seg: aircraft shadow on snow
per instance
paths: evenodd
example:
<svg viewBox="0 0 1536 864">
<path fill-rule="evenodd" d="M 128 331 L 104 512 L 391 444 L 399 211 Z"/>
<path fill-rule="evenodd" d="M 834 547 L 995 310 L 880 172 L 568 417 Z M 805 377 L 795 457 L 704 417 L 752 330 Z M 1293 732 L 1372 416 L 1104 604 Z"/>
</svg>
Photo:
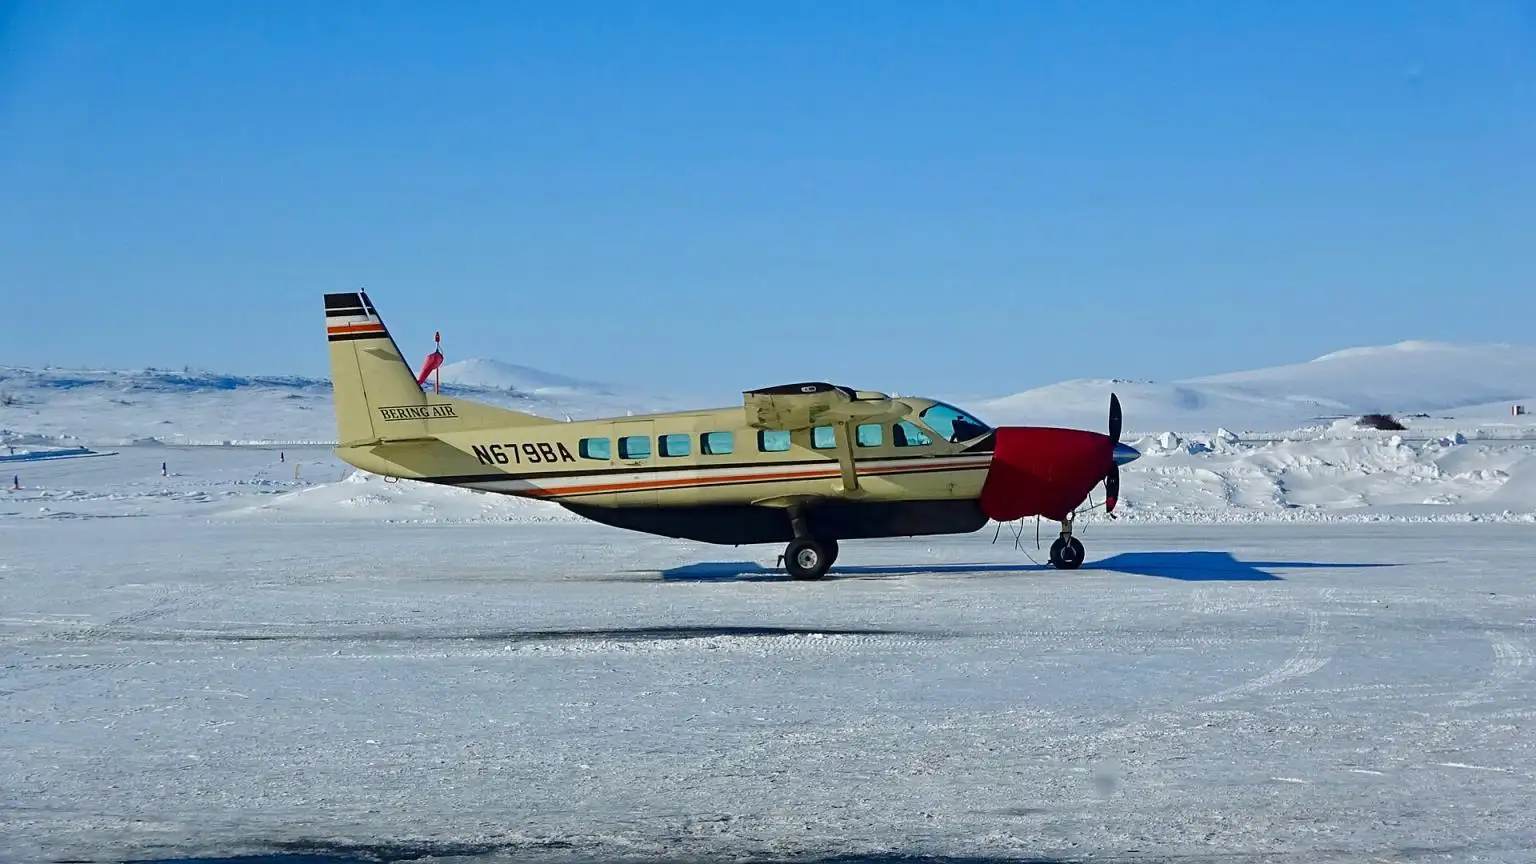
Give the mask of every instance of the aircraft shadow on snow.
<svg viewBox="0 0 1536 864">
<path fill-rule="evenodd" d="M 619 860 L 640 864 L 701 864 L 718 859 L 708 855 L 682 855 L 648 858 L 625 855 L 612 858 L 601 854 L 585 855 L 572 843 L 558 840 L 532 846 L 485 843 L 312 842 L 290 841 L 267 844 L 273 851 L 233 855 L 136 859 L 121 864 L 404 864 L 422 859 L 497 862 L 561 861 L 567 864 Z M 1112 859 L 1074 858 L 1069 861 L 1055 857 L 1013 856 L 932 855 L 878 852 L 872 853 L 773 855 L 750 860 L 788 864 L 1090 864 L 1095 861 L 1111 864 Z M 540 853 L 554 853 L 546 860 Z"/>
<path fill-rule="evenodd" d="M 1396 566 L 1384 563 L 1334 563 L 1295 561 L 1244 561 L 1225 551 L 1192 550 L 1186 551 L 1121 553 L 1102 560 L 1085 562 L 1077 573 L 1105 571 L 1191 582 L 1246 582 L 1283 581 L 1283 577 L 1271 571 L 1298 569 L 1352 569 Z M 1054 573 L 1056 568 L 1043 564 L 965 563 L 961 564 L 905 565 L 833 565 L 827 578 L 884 578 L 920 574 L 971 574 Z M 661 571 L 665 581 L 691 582 L 788 580 L 787 575 L 780 569 L 749 561 L 735 562 L 707 562 L 685 565 Z"/>
</svg>

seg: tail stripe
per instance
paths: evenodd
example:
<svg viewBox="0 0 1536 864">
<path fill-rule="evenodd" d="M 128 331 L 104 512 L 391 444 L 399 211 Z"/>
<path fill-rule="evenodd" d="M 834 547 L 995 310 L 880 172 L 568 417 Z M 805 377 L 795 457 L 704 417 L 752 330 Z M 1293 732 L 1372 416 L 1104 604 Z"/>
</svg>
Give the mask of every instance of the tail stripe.
<svg viewBox="0 0 1536 864">
<path fill-rule="evenodd" d="M 362 293 L 325 294 L 325 311 L 328 339 L 332 342 L 380 338 L 388 338 L 389 334 L 367 296 Z"/>
<path fill-rule="evenodd" d="M 390 338 L 388 333 L 382 330 L 377 331 L 345 333 L 332 334 L 328 336 L 328 341 L 332 343 L 362 340 L 367 340 L 386 339 Z"/>
<path fill-rule="evenodd" d="M 387 331 L 381 322 L 365 322 L 352 323 L 330 326 L 327 329 L 328 334 L 333 335 L 349 333 L 360 333 L 364 332 L 375 333 L 383 333 Z"/>
<path fill-rule="evenodd" d="M 324 298 L 326 309 L 346 309 L 363 307 L 364 303 L 357 292 L 350 293 L 327 293 Z"/>
</svg>

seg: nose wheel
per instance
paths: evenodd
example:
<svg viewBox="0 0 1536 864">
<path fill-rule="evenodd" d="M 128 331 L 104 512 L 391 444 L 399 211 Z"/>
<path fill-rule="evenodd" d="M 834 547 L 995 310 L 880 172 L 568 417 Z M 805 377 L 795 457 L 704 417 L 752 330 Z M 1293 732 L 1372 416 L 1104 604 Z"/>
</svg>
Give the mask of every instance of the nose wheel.
<svg viewBox="0 0 1536 864">
<path fill-rule="evenodd" d="M 1079 568 L 1084 559 L 1085 551 L 1082 543 L 1072 535 L 1073 520 L 1069 517 L 1062 525 L 1061 535 L 1052 544 L 1049 551 L 1049 562 L 1058 569 L 1070 570 Z"/>
<path fill-rule="evenodd" d="M 1050 548 L 1049 556 L 1050 564 L 1059 569 L 1077 569 L 1082 563 L 1084 556 L 1084 547 L 1080 541 L 1069 535 L 1063 535 L 1053 542 Z"/>
</svg>

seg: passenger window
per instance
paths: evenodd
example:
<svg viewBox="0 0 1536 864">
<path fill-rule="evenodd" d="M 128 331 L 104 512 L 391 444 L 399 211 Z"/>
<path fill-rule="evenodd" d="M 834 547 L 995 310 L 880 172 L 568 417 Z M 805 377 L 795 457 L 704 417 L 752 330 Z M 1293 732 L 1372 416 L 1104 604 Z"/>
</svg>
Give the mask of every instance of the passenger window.
<svg viewBox="0 0 1536 864">
<path fill-rule="evenodd" d="M 646 436 L 626 436 L 619 439 L 619 451 L 621 459 L 633 460 L 650 458 L 650 439 Z"/>
<path fill-rule="evenodd" d="M 733 452 L 733 433 L 728 431 L 707 432 L 701 436 L 701 452 L 706 455 L 725 455 Z"/>
<path fill-rule="evenodd" d="M 836 439 L 834 426 L 820 426 L 812 428 L 812 447 L 818 449 L 832 449 L 836 447 Z"/>
<path fill-rule="evenodd" d="M 922 446 L 930 444 L 932 440 L 926 435 L 914 424 L 908 421 L 901 421 L 893 426 L 893 442 L 897 447 Z"/>
<path fill-rule="evenodd" d="M 611 459 L 611 447 L 609 438 L 603 437 L 601 438 L 582 438 L 579 443 L 579 453 L 582 458 L 607 461 Z"/>
<path fill-rule="evenodd" d="M 790 449 L 790 433 L 786 431 L 778 431 L 760 430 L 758 434 L 758 442 L 759 450 L 763 452 L 782 452 Z"/>
<path fill-rule="evenodd" d="M 674 457 L 687 456 L 690 451 L 690 437 L 685 434 L 667 434 L 659 437 L 659 452 L 662 457 Z"/>
<path fill-rule="evenodd" d="M 880 447 L 883 440 L 883 427 L 879 424 L 860 424 L 856 431 L 856 441 L 859 447 Z"/>
</svg>

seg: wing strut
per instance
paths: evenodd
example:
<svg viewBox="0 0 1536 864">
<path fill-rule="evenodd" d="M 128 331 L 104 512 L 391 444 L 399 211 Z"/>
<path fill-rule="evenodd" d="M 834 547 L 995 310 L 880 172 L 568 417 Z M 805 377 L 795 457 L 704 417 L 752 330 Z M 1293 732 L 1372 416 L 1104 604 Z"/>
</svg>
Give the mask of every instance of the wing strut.
<svg viewBox="0 0 1536 864">
<path fill-rule="evenodd" d="M 859 485 L 852 450 L 852 435 L 851 420 L 844 419 L 834 424 L 837 445 L 836 450 L 841 471 L 842 493 L 847 494 L 858 491 Z"/>
</svg>

